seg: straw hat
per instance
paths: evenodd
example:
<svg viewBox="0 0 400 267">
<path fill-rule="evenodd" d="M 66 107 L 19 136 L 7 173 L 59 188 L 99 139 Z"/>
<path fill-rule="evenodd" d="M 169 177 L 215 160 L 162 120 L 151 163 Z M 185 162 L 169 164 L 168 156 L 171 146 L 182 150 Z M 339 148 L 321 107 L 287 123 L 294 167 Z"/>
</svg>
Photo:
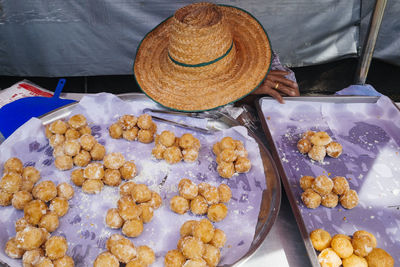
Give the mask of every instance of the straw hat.
<svg viewBox="0 0 400 267">
<path fill-rule="evenodd" d="M 139 45 L 134 65 L 134 72 L 136 80 L 142 91 L 155 101 L 166 107 L 183 111 L 198 111 L 212 109 L 235 101 L 247 95 L 259 86 L 268 73 L 271 61 L 271 50 L 269 40 L 265 31 L 258 21 L 250 14 L 243 10 L 232 6 L 217 5 L 209 3 L 195 3 L 179 9 L 172 17 L 168 18 L 146 35 Z"/>
</svg>

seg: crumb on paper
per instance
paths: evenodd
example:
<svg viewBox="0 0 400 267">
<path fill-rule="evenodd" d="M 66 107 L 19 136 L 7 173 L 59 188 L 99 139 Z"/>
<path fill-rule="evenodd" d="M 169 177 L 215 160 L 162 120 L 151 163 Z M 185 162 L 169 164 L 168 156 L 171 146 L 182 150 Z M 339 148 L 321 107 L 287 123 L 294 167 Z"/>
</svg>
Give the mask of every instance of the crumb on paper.
<svg viewBox="0 0 400 267">
<path fill-rule="evenodd" d="M 267 116 L 267 120 L 270 120 L 272 118 L 269 116 Z"/>
</svg>

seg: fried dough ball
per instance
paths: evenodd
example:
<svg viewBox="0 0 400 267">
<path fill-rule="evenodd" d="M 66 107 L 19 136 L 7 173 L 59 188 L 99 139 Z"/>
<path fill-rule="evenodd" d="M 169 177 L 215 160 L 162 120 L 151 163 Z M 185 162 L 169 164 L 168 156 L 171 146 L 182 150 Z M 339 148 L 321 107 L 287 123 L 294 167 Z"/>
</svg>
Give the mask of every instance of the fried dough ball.
<svg viewBox="0 0 400 267">
<path fill-rule="evenodd" d="M 81 145 L 82 149 L 87 150 L 85 151 L 90 151 L 97 142 L 95 138 L 95 137 L 90 134 L 85 134 L 80 137 L 79 141 Z"/>
<path fill-rule="evenodd" d="M 190 201 L 190 209 L 192 213 L 198 215 L 202 215 L 206 214 L 208 209 L 208 205 L 204 197 L 203 197 L 199 195 L 194 198 L 194 199 Z"/>
<path fill-rule="evenodd" d="M 84 126 L 80 128 L 79 127 L 79 132 L 81 135 L 81 136 L 86 134 L 91 135 L 92 131 L 90 127 L 87 125 L 85 126 Z"/>
<path fill-rule="evenodd" d="M 178 185 L 179 195 L 189 200 L 194 199 L 198 194 L 198 189 L 197 185 L 190 180 L 186 178 L 182 179 L 181 179 Z"/>
<path fill-rule="evenodd" d="M 368 267 L 368 264 L 366 259 L 353 254 L 352 255 L 346 258 L 342 259 L 342 261 L 343 267 Z"/>
<path fill-rule="evenodd" d="M 309 131 L 304 132 L 301 136 L 302 140 L 303 139 L 311 140 L 311 137 L 316 133 L 313 131 L 307 130 Z"/>
<path fill-rule="evenodd" d="M 53 133 L 56 134 L 64 134 L 68 128 L 68 126 L 64 121 L 60 120 L 57 120 L 50 124 L 49 130 Z"/>
<path fill-rule="evenodd" d="M 149 130 L 144 130 L 142 129 L 138 131 L 138 141 L 144 143 L 151 143 L 154 139 L 153 132 Z"/>
<path fill-rule="evenodd" d="M 389 254 L 384 250 L 380 248 L 374 248 L 366 257 L 367 262 L 369 267 L 393 267 L 394 265 L 394 260 L 390 254 Z"/>
<path fill-rule="evenodd" d="M 186 260 L 182 253 L 178 250 L 169 250 L 165 256 L 164 261 L 164 263 L 165 267 L 182 267 Z"/>
<path fill-rule="evenodd" d="M 321 251 L 321 252 L 318 256 L 318 260 L 321 266 L 322 267 L 337 267 L 341 266 L 342 262 L 339 256 L 335 253 L 333 249 L 329 248 L 327 248 Z"/>
<path fill-rule="evenodd" d="M 157 127 L 156 123 L 152 122 L 152 124 L 149 130 L 153 135 L 157 132 Z"/>
<path fill-rule="evenodd" d="M 49 259 L 54 260 L 64 257 L 66 252 L 68 248 L 68 246 L 67 242 L 65 238 L 61 236 L 52 236 L 46 241 L 45 246 L 45 251 L 46 255 Z"/>
<path fill-rule="evenodd" d="M 53 260 L 54 267 L 74 267 L 74 262 L 72 258 L 70 256 L 66 255 L 65 256 L 54 261 Z"/>
<path fill-rule="evenodd" d="M 228 210 L 225 204 L 221 203 L 217 204 L 214 204 L 209 207 L 207 212 L 207 216 L 211 221 L 216 222 L 222 221 L 227 215 L 228 211 Z"/>
<path fill-rule="evenodd" d="M 15 238 L 12 238 L 8 240 L 5 246 L 5 253 L 10 257 L 16 259 L 22 258 L 22 257 L 24 254 L 24 249 L 18 247 L 18 243 L 17 243 Z"/>
<path fill-rule="evenodd" d="M 64 198 L 68 200 L 70 200 L 74 195 L 74 190 L 72 186 L 68 183 L 64 182 L 65 183 L 60 183 L 57 187 L 57 196 L 60 197 Z"/>
<path fill-rule="evenodd" d="M 42 230 L 38 228 L 32 226 L 28 226 L 23 230 L 21 231 L 16 233 L 16 237 L 15 238 L 17 245 L 18 248 L 22 248 L 24 250 L 32 250 L 38 248 L 42 245 L 45 240 Z"/>
<path fill-rule="evenodd" d="M 132 190 L 132 197 L 136 202 L 141 203 L 146 202 L 150 200 L 152 195 L 151 192 L 151 190 L 144 184 L 137 184 Z"/>
<path fill-rule="evenodd" d="M 40 227 L 46 229 L 49 233 L 53 232 L 57 229 L 59 225 L 59 221 L 58 216 L 55 212 L 47 212 L 41 219 L 38 225 Z"/>
<path fill-rule="evenodd" d="M 121 153 L 117 152 L 115 152 L 106 155 L 103 160 L 104 162 L 104 166 L 109 169 L 113 169 L 117 170 L 122 167 L 125 162 L 125 158 L 124 157 Z"/>
<path fill-rule="evenodd" d="M 219 249 L 211 245 L 207 244 L 204 245 L 205 248 L 203 256 L 203 259 L 207 262 L 208 266 L 217 266 L 220 260 L 220 253 Z"/>
<path fill-rule="evenodd" d="M 186 199 L 180 196 L 175 196 L 171 198 L 170 202 L 170 206 L 171 210 L 179 214 L 183 214 L 187 212 L 189 209 L 189 201 Z"/>
<path fill-rule="evenodd" d="M 81 136 L 80 132 L 74 129 L 71 128 L 66 131 L 65 136 L 66 140 L 74 140 L 79 139 L 80 135 Z"/>
<path fill-rule="evenodd" d="M 72 157 L 67 155 L 60 155 L 62 156 L 57 156 L 55 159 L 55 166 L 60 170 L 68 170 L 72 168 L 74 164 L 75 160 L 73 161 Z M 75 159 L 77 157 L 76 155 Z M 76 163 L 75 164 L 76 166 Z"/>
<path fill-rule="evenodd" d="M 181 226 L 180 231 L 180 236 L 183 237 L 189 236 L 192 235 L 193 231 L 193 227 L 197 224 L 198 224 L 198 221 L 194 220 L 188 220 Z"/>
<path fill-rule="evenodd" d="M 332 239 L 330 234 L 326 231 L 322 229 L 315 229 L 317 230 L 313 230 L 310 234 L 310 239 L 315 250 L 316 249 L 317 251 L 321 251 L 329 247 L 330 247 L 331 241 Z"/>
<path fill-rule="evenodd" d="M 360 230 L 353 233 L 353 239 L 356 238 L 356 239 L 362 237 L 362 236 L 366 236 L 370 238 L 372 242 L 374 249 L 377 245 L 377 241 L 374 235 L 373 234 L 363 230 Z"/>
<path fill-rule="evenodd" d="M 234 162 L 237 158 L 237 156 L 234 149 L 225 149 L 220 152 L 219 156 L 222 161 L 229 162 Z"/>
<path fill-rule="evenodd" d="M 71 181 L 77 186 L 82 186 L 82 185 L 85 180 L 85 178 L 83 176 L 83 169 L 77 169 L 71 172 Z"/>
<path fill-rule="evenodd" d="M 205 260 L 200 258 L 198 259 L 190 259 L 185 262 L 183 266 L 186 267 L 207 267 L 207 264 Z"/>
<path fill-rule="evenodd" d="M 300 179 L 300 186 L 302 189 L 304 191 L 311 188 L 312 184 L 313 183 L 315 178 L 311 176 L 302 176 Z"/>
<path fill-rule="evenodd" d="M 111 228 L 113 229 L 117 229 L 121 228 L 124 222 L 124 221 L 118 212 L 118 209 L 114 208 L 108 210 L 106 216 L 106 225 Z"/>
<path fill-rule="evenodd" d="M 22 260 L 23 266 L 33 266 L 40 262 L 40 258 L 44 256 L 44 251 L 40 248 L 38 248 L 33 250 L 27 251 L 23 254 Z"/>
<path fill-rule="evenodd" d="M 195 138 L 192 134 L 188 133 L 186 133 L 182 135 L 179 140 L 179 146 L 184 149 L 187 149 L 193 147 Z"/>
<path fill-rule="evenodd" d="M 125 220 L 129 220 L 137 218 L 141 217 L 140 216 L 142 211 L 140 207 L 141 206 L 136 205 L 134 201 L 130 197 L 124 196 L 119 199 L 117 203 L 118 211 L 120 216 Z"/>
<path fill-rule="evenodd" d="M 235 168 L 236 172 L 241 173 L 247 173 L 251 168 L 251 163 L 249 159 L 244 157 L 240 157 L 236 160 L 235 164 Z"/>
<path fill-rule="evenodd" d="M 13 172 L 9 172 L 11 173 L 6 173 L 2 178 L 0 182 L 0 188 L 3 191 L 10 193 L 15 193 L 19 191 L 22 183 L 22 178 L 20 174 Z"/>
<path fill-rule="evenodd" d="M 89 152 L 85 150 L 81 150 L 73 159 L 73 163 L 77 166 L 81 167 L 85 167 L 89 164 L 91 160 L 91 156 Z"/>
<path fill-rule="evenodd" d="M 136 186 L 136 183 L 135 183 L 131 181 L 129 182 L 127 182 L 120 186 L 120 195 L 123 196 L 131 196 L 133 188 Z"/>
<path fill-rule="evenodd" d="M 316 177 L 311 186 L 312 189 L 316 192 L 321 195 L 325 195 L 329 194 L 332 190 L 334 185 L 332 180 L 326 176 L 325 175 L 321 175 L 317 177 Z"/>
<path fill-rule="evenodd" d="M 136 127 L 137 121 L 138 123 L 138 118 L 136 116 L 130 115 L 126 114 L 128 115 L 124 115 L 119 118 L 118 122 L 121 126 L 123 130 L 127 130 L 132 129 L 135 125 Z"/>
<path fill-rule="evenodd" d="M 69 207 L 68 201 L 64 198 L 60 197 L 56 197 L 50 202 L 49 209 L 54 212 L 60 217 L 64 216 L 68 211 Z"/>
<path fill-rule="evenodd" d="M 137 125 L 142 129 L 147 130 L 151 128 L 153 122 L 151 116 L 147 114 L 143 114 L 138 117 Z"/>
<path fill-rule="evenodd" d="M 213 150 L 212 148 L 213 153 L 217 156 L 221 153 L 222 149 L 221 150 L 220 143 L 218 142 L 213 145 Z"/>
<path fill-rule="evenodd" d="M 343 194 L 350 189 L 349 184 L 346 178 L 344 177 L 336 176 L 338 177 L 334 177 L 332 180 L 334 184 L 333 189 L 332 189 L 334 193 L 339 194 L 337 195 L 341 195 Z"/>
<path fill-rule="evenodd" d="M 207 219 L 202 219 L 197 223 L 193 225 L 193 227 L 192 231 L 193 237 L 195 237 L 202 241 L 203 243 L 207 243 L 211 241 L 214 235 L 214 228 L 211 222 Z"/>
<path fill-rule="evenodd" d="M 151 265 L 155 260 L 155 254 L 153 250 L 150 247 L 146 246 L 140 246 L 138 247 L 137 248 L 137 256 L 139 260 L 140 261 L 144 263 L 147 266 Z"/>
<path fill-rule="evenodd" d="M 134 258 L 134 259 L 128 262 L 125 266 L 126 267 L 145 267 L 148 265 L 146 265 L 141 261 L 137 258 Z"/>
<path fill-rule="evenodd" d="M 186 149 L 182 150 L 183 159 L 185 162 L 192 163 L 196 161 L 198 157 L 199 153 L 198 150 L 197 150 L 193 148 L 188 148 L 190 149 Z"/>
<path fill-rule="evenodd" d="M 326 151 L 327 155 L 334 158 L 338 158 L 342 153 L 342 147 L 339 143 L 335 142 L 330 142 L 326 147 Z"/>
<path fill-rule="evenodd" d="M 353 236 L 352 241 L 352 245 L 354 249 L 354 254 L 358 256 L 363 257 L 367 256 L 376 246 L 376 240 L 374 236 L 373 236 L 365 234 L 363 235 L 359 235 Z"/>
<path fill-rule="evenodd" d="M 166 149 L 166 147 L 161 144 L 156 144 L 154 148 L 152 150 L 152 154 L 156 159 L 160 160 L 164 158 L 164 156 L 163 155 Z"/>
<path fill-rule="evenodd" d="M 50 137 L 49 142 L 50 146 L 54 148 L 55 147 L 62 145 L 65 141 L 65 139 L 64 135 L 60 134 L 55 134 Z"/>
<path fill-rule="evenodd" d="M 20 190 L 22 191 L 26 191 L 31 193 L 33 189 L 34 185 L 34 183 L 32 181 L 24 179 L 22 179 L 22 182 Z"/>
<path fill-rule="evenodd" d="M 94 263 L 94 267 L 119 267 L 120 265 L 119 260 L 114 255 L 109 252 L 104 252 L 100 254 L 99 254 L 95 260 Z"/>
<path fill-rule="evenodd" d="M 233 151 L 236 147 L 236 144 L 232 137 L 224 137 L 224 139 L 223 137 L 219 143 L 219 147 L 220 145 L 221 150 L 229 149 L 233 149 Z"/>
<path fill-rule="evenodd" d="M 123 165 L 119 170 L 121 174 L 123 179 L 128 180 L 129 180 L 135 177 L 137 173 L 137 169 L 135 163 L 132 161 L 126 161 Z"/>
<path fill-rule="evenodd" d="M 99 143 L 96 143 L 90 151 L 90 155 L 93 161 L 94 160 L 103 160 L 104 157 L 106 152 L 105 147 Z"/>
<path fill-rule="evenodd" d="M 348 238 L 337 235 L 336 235 L 332 238 L 331 245 L 332 248 L 340 258 L 345 258 L 350 257 L 353 253 L 353 247 L 351 242 Z"/>
<path fill-rule="evenodd" d="M 219 229 L 215 229 L 214 231 L 214 235 L 212 239 L 209 243 L 210 244 L 214 246 L 214 247 L 221 248 L 225 245 L 226 241 L 226 235 L 223 231 Z"/>
<path fill-rule="evenodd" d="M 321 198 L 321 204 L 326 207 L 331 208 L 333 208 L 337 206 L 339 198 L 338 195 L 331 192 L 332 193 L 326 194 L 328 195 L 323 195 Z"/>
<path fill-rule="evenodd" d="M 146 203 L 143 203 L 139 204 L 140 208 L 142 211 L 142 212 L 140 216 L 140 220 L 141 219 L 143 223 L 148 223 L 152 220 L 153 216 L 153 208 L 149 205 L 151 204 Z"/>
<path fill-rule="evenodd" d="M 24 214 L 25 218 L 28 222 L 29 223 L 33 225 L 37 225 L 44 214 L 46 214 L 47 208 L 46 204 L 41 200 L 33 200 L 25 205 L 24 210 Z"/>
<path fill-rule="evenodd" d="M 312 146 L 311 142 L 307 139 L 300 139 L 297 144 L 297 147 L 300 153 L 305 154 L 309 152 L 311 150 Z"/>
<path fill-rule="evenodd" d="M 53 148 L 53 153 L 52 153 L 54 158 L 56 158 L 60 156 L 64 156 L 65 155 L 64 152 L 64 147 L 63 145 L 59 145 Z"/>
<path fill-rule="evenodd" d="M 235 171 L 235 167 L 233 163 L 232 162 L 226 163 L 228 162 L 222 162 L 218 165 L 217 170 L 218 172 L 221 177 L 226 178 L 230 178 L 234 175 Z"/>
<path fill-rule="evenodd" d="M 23 217 L 19 219 L 15 222 L 15 231 L 17 232 L 21 231 L 27 227 L 27 226 L 31 226 L 25 218 L 26 217 Z"/>
<path fill-rule="evenodd" d="M 88 124 L 87 123 L 85 116 L 81 114 L 77 114 L 72 116 L 71 116 L 69 120 L 68 121 L 69 126 L 75 129 L 79 129 L 79 128 L 84 126 Z"/>
<path fill-rule="evenodd" d="M 229 186 L 225 184 L 222 184 L 218 186 L 219 200 L 220 202 L 227 203 L 229 202 L 232 196 L 232 194 L 231 190 Z"/>
<path fill-rule="evenodd" d="M 121 174 L 119 170 L 106 169 L 105 171 L 103 180 L 104 184 L 111 186 L 116 186 L 120 185 L 121 181 Z"/>
<path fill-rule="evenodd" d="M 45 202 L 47 202 L 51 200 L 57 196 L 57 189 L 53 181 L 45 181 L 41 182 L 33 187 L 32 194 L 34 198 L 39 199 Z"/>
<path fill-rule="evenodd" d="M 130 237 L 136 237 L 140 235 L 143 231 L 143 222 L 139 219 L 126 220 L 122 228 L 122 233 L 127 236 Z"/>
<path fill-rule="evenodd" d="M 162 199 L 160 195 L 156 192 L 152 191 L 151 201 L 150 199 L 149 203 L 154 209 L 158 209 L 161 205 L 162 203 Z"/>
<path fill-rule="evenodd" d="M 70 156 L 75 156 L 79 153 L 81 149 L 81 145 L 80 144 L 77 140 L 68 140 L 64 142 L 63 146 L 64 150 L 64 154 Z"/>
<path fill-rule="evenodd" d="M 174 164 L 180 162 L 182 159 L 182 155 L 181 150 L 177 147 L 173 146 L 166 148 L 166 149 L 163 154 L 164 159 L 170 164 Z"/>
<path fill-rule="evenodd" d="M 35 167 L 31 166 L 28 166 L 24 168 L 22 172 L 22 178 L 26 180 L 32 181 L 34 183 L 38 182 L 40 179 L 40 173 Z"/>
<path fill-rule="evenodd" d="M 111 252 L 111 248 L 117 243 L 115 242 L 122 239 L 126 239 L 123 235 L 119 234 L 112 234 L 106 242 L 106 247 L 109 252 Z"/>
<path fill-rule="evenodd" d="M 95 194 L 100 193 L 104 185 L 102 181 L 101 180 L 93 179 L 88 179 L 84 181 L 82 185 L 82 191 L 88 194 Z"/>
<path fill-rule="evenodd" d="M 340 202 L 343 207 L 347 209 L 351 209 L 357 206 L 358 204 L 358 196 L 356 191 L 354 190 L 347 190 L 340 198 Z"/>
<path fill-rule="evenodd" d="M 104 173 L 105 174 L 103 165 L 99 163 L 91 163 L 87 165 L 87 166 L 84 170 L 84 171 L 83 175 L 85 179 L 100 179 L 100 180 L 104 177 Z"/>
<path fill-rule="evenodd" d="M 325 132 L 315 132 L 310 138 L 310 140 L 313 145 L 320 146 L 325 146 L 329 144 L 332 140 L 329 135 Z"/>
<path fill-rule="evenodd" d="M 234 140 L 236 145 L 235 154 L 236 152 L 237 157 L 243 157 L 247 158 L 248 157 L 248 153 L 244 146 L 244 144 L 239 140 Z"/>
<path fill-rule="evenodd" d="M 200 259 L 204 253 L 205 248 L 203 242 L 196 238 L 191 236 L 187 236 L 183 241 L 182 248 L 182 253 L 186 258 L 191 259 Z"/>
<path fill-rule="evenodd" d="M 128 130 L 124 130 L 122 136 L 123 134 L 123 138 L 129 141 L 133 141 L 137 139 L 139 130 L 140 129 L 136 127 L 132 127 L 134 128 Z"/>
<path fill-rule="evenodd" d="M 12 198 L 12 204 L 14 208 L 21 210 L 23 210 L 26 204 L 30 202 L 32 199 L 32 194 L 26 191 L 19 191 L 15 193 Z"/>
<path fill-rule="evenodd" d="M 311 189 L 308 189 L 302 193 L 301 198 L 303 202 L 306 206 L 307 208 L 314 209 L 320 206 L 321 202 L 321 196 L 317 193 Z"/>
<path fill-rule="evenodd" d="M 11 193 L 6 192 L 1 189 L 0 190 L 0 206 L 9 206 L 11 204 L 13 196 L 13 194 Z"/>
<path fill-rule="evenodd" d="M 175 136 L 173 132 L 169 131 L 166 130 L 161 133 L 159 137 L 159 142 L 163 145 L 167 147 L 168 147 L 172 146 L 175 142 Z"/>
<path fill-rule="evenodd" d="M 52 261 L 52 260 L 47 257 L 43 257 L 45 256 L 41 257 L 40 258 L 37 264 L 35 264 L 35 267 L 54 267 L 54 265 Z"/>
<path fill-rule="evenodd" d="M 15 157 L 11 158 L 9 158 L 4 164 L 3 169 L 4 167 L 4 173 L 13 172 L 21 174 L 23 171 L 23 164 L 21 160 Z"/>
<path fill-rule="evenodd" d="M 316 161 L 322 162 L 326 155 L 326 150 L 324 146 L 320 146 L 314 145 L 310 150 L 308 153 L 308 156 L 312 159 Z"/>
<path fill-rule="evenodd" d="M 111 138 L 117 139 L 121 138 L 123 134 L 123 130 L 122 126 L 118 123 L 113 123 L 115 124 L 110 125 L 109 130 L 109 134 Z"/>
<path fill-rule="evenodd" d="M 206 192 L 211 186 L 210 184 L 203 182 L 199 184 L 198 187 L 198 191 L 200 195 L 204 194 L 204 192 Z"/>
<path fill-rule="evenodd" d="M 218 188 L 214 186 L 209 186 L 207 189 L 203 190 L 202 189 L 201 195 L 205 198 L 206 202 L 210 205 L 212 204 L 216 204 L 220 201 Z"/>
</svg>

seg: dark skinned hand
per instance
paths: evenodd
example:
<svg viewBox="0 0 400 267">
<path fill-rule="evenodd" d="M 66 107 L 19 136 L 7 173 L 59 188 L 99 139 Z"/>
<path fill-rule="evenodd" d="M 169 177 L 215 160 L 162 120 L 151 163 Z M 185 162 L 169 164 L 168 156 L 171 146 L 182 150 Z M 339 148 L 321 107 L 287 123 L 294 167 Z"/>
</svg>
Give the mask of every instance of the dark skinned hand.
<svg viewBox="0 0 400 267">
<path fill-rule="evenodd" d="M 290 73 L 286 71 L 276 70 L 272 70 L 267 76 L 263 83 L 261 84 L 259 88 L 254 91 L 253 94 L 267 94 L 271 96 L 281 103 L 284 103 L 282 96 L 298 96 L 300 95 L 297 83 L 290 80 L 284 77 Z"/>
</svg>

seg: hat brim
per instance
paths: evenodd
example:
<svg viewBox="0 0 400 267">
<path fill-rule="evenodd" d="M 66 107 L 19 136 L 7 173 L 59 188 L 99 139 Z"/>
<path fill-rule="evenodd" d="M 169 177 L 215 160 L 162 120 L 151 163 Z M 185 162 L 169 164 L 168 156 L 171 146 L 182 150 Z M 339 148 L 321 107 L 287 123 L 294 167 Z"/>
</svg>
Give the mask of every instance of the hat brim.
<svg viewBox="0 0 400 267">
<path fill-rule="evenodd" d="M 150 98 L 161 105 L 174 110 L 195 112 L 213 109 L 236 101 L 248 95 L 260 85 L 266 77 L 270 69 L 271 61 L 271 46 L 267 33 L 259 22 L 248 12 L 236 7 L 224 5 L 219 5 L 232 29 L 233 39 L 236 51 L 235 65 L 226 74 L 219 77 L 202 78 L 195 81 L 176 77 L 165 68 L 165 62 L 168 58 L 168 27 L 172 21 L 172 17 L 166 19 L 145 36 L 138 47 L 134 64 L 134 76 L 141 90 Z"/>
</svg>

